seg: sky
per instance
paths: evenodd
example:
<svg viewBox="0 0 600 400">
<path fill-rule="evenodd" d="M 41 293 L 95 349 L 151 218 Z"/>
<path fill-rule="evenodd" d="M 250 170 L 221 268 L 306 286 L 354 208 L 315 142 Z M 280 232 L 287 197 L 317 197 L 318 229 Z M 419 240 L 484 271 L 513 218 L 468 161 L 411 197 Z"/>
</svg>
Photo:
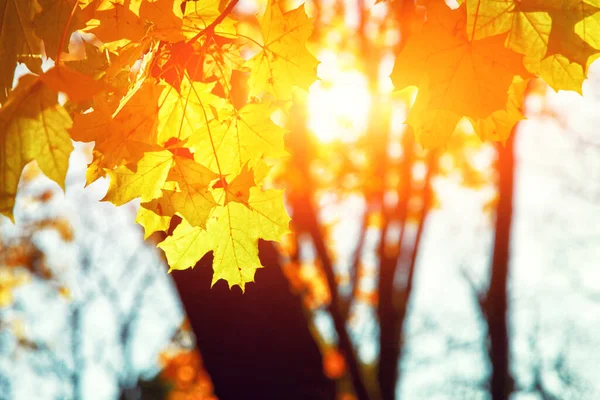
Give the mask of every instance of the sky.
<svg viewBox="0 0 600 400">
<path fill-rule="evenodd" d="M 20 329 L 28 340 L 37 344 L 42 350 L 32 351 L 18 343 L 15 329 L 4 329 L 0 334 L 0 382 L 8 380 L 9 386 L 0 385 L 0 398 L 21 399 L 72 399 L 76 390 L 83 399 L 116 399 L 119 394 L 119 386 L 134 385 L 140 377 L 151 378 L 159 371 L 158 356 L 182 321 L 183 312 L 173 284 L 156 248 L 143 242 L 142 228 L 134 224 L 136 205 L 132 203 L 118 208 L 108 202 L 99 202 L 107 188 L 106 181 L 97 182 L 84 189 L 86 159 L 84 146 L 79 145 L 71 157 L 65 196 L 55 183 L 42 176 L 23 186 L 17 200 L 15 227 L 4 217 L 0 222 L 0 233 L 5 238 L 18 233 L 19 226 L 26 221 L 52 216 L 67 218 L 74 229 L 74 242 L 65 242 L 52 230 L 41 231 L 34 235 L 35 244 L 46 254 L 57 281 L 69 288 L 72 298 L 59 295 L 55 286 L 34 278 L 33 283 L 14 289 L 14 306 L 0 311 L 0 320 Z M 30 198 L 48 190 L 55 194 L 48 203 L 34 202 Z"/>
</svg>

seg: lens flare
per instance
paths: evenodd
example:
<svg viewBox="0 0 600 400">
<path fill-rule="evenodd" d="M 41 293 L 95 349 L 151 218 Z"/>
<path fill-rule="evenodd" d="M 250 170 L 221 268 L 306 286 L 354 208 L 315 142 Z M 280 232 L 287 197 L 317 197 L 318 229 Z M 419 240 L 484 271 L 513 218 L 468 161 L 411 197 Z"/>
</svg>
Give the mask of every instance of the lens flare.
<svg viewBox="0 0 600 400">
<path fill-rule="evenodd" d="M 347 142 L 355 141 L 367 129 L 369 113 L 372 99 L 367 78 L 364 74 L 357 70 L 343 68 L 340 58 L 334 52 L 325 52 L 321 55 L 318 73 L 321 79 L 314 83 L 309 90 L 308 101 L 308 127 L 320 141 L 327 143 L 336 140 Z"/>
</svg>

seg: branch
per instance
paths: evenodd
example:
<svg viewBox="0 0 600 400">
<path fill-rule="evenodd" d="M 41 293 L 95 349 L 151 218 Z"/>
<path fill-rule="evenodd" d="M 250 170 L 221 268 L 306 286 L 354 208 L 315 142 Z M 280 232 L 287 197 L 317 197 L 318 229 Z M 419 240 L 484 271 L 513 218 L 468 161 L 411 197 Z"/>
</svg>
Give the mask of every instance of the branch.
<svg viewBox="0 0 600 400">
<path fill-rule="evenodd" d="M 358 400 L 369 400 L 370 397 L 362 377 L 361 369 L 346 327 L 346 322 L 344 314 L 340 307 L 340 301 L 337 283 L 331 259 L 328 253 L 326 245 L 319 226 L 315 210 L 311 199 L 308 195 L 306 201 L 299 207 L 295 204 L 294 210 L 298 211 L 302 208 L 302 214 L 304 218 L 300 219 L 304 228 L 312 237 L 316 252 L 321 262 L 323 268 L 330 293 L 330 302 L 328 309 L 332 317 L 338 338 L 338 344 L 348 366 L 348 371 Z"/>
<path fill-rule="evenodd" d="M 460 273 L 463 277 L 465 281 L 473 293 L 474 298 L 475 298 L 480 311 L 483 318 L 487 320 L 486 311 L 486 295 L 484 291 L 478 287 L 478 286 L 474 281 L 465 268 L 460 268 Z"/>
<path fill-rule="evenodd" d="M 214 21 L 199 32 L 192 38 L 188 42 L 188 45 L 196 41 L 201 37 L 206 34 L 214 34 L 214 30 L 216 26 L 220 24 L 232 11 L 239 1 L 240 0 L 231 0 L 223 11 Z"/>
<path fill-rule="evenodd" d="M 331 315 L 338 338 L 338 344 L 340 351 L 344 354 L 355 393 L 358 400 L 369 400 L 370 396 L 363 379 L 358 359 L 354 351 L 346 326 L 344 316 L 340 308 L 339 294 L 335 274 L 319 224 L 315 207 L 313 203 L 314 195 L 314 184 L 308 171 L 312 158 L 311 140 L 306 129 L 306 108 L 297 104 L 290 113 L 290 128 L 294 134 L 288 136 L 289 146 L 292 151 L 292 166 L 301 174 L 303 185 L 299 189 L 292 188 L 288 191 L 294 223 L 300 232 L 305 232 L 311 235 L 316 252 L 321 261 L 331 298 L 328 309 Z"/>
<path fill-rule="evenodd" d="M 431 180 L 435 172 L 435 164 L 438 158 L 434 152 L 429 152 L 427 166 L 427 172 L 424 183 L 423 195 L 423 204 L 417 230 L 416 237 L 413 243 L 410 261 L 408 267 L 408 275 L 406 285 L 397 297 L 394 287 L 394 276 L 384 270 L 387 267 L 383 264 L 381 274 L 386 273 L 385 277 L 379 280 L 391 281 L 380 285 L 380 290 L 386 290 L 386 292 L 379 292 L 386 297 L 379 298 L 380 342 L 380 352 L 378 376 L 384 400 L 390 400 L 394 399 L 397 382 L 399 378 L 398 363 L 402 356 L 402 335 L 407 313 L 409 300 L 412 293 L 417 258 L 425 222 L 431 205 L 432 195 Z M 396 267 L 390 268 L 394 273 Z"/>
<path fill-rule="evenodd" d="M 502 400 L 508 398 L 513 390 L 513 380 L 510 370 L 510 356 L 508 323 L 507 319 L 509 266 L 510 262 L 510 243 L 513 213 L 514 179 L 515 170 L 514 143 L 517 130 L 515 126 L 511 132 L 505 146 L 498 145 L 498 157 L 496 165 L 498 177 L 498 203 L 497 208 L 490 280 L 486 303 L 490 359 L 492 370 L 490 382 L 490 392 L 492 400 Z"/>
<path fill-rule="evenodd" d="M 74 0 L 73 5 L 65 26 L 63 31 L 57 52 L 56 59 L 56 65 L 60 65 L 60 57 L 65 43 L 68 30 L 78 6 L 79 1 L 75 1 Z"/>
<path fill-rule="evenodd" d="M 358 288 L 358 284 L 360 280 L 361 264 L 361 257 L 364 246 L 368 224 L 369 213 L 366 209 L 362 219 L 362 223 L 358 240 L 349 271 L 350 275 L 350 293 L 346 299 L 339 299 L 343 302 L 341 306 L 344 320 L 348 321 L 352 301 L 357 297 Z"/>
</svg>

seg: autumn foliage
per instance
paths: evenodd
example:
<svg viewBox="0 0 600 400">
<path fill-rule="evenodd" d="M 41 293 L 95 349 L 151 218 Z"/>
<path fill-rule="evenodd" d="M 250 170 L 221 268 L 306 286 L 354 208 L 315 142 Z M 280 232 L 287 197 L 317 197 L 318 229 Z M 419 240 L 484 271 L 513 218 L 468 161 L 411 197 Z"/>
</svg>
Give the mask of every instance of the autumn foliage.
<svg viewBox="0 0 600 400">
<path fill-rule="evenodd" d="M 160 244 L 172 269 L 189 269 L 208 252 L 214 252 L 214 282 L 221 279 L 244 288 L 261 266 L 257 247 L 258 239 L 278 241 L 289 231 L 282 191 L 267 187 L 266 179 L 272 166 L 287 155 L 283 139 L 287 129 L 273 122 L 273 113 L 288 114 L 297 92 L 307 89 L 316 78 L 317 61 L 306 46 L 314 28 L 302 5 L 292 9 L 282 1 L 269 0 L 256 16 L 237 10 L 238 0 L 223 3 L 216 0 L 1 0 L 0 33 L 0 212 L 12 219 L 21 171 L 33 160 L 46 175 L 63 187 L 73 141 L 95 142 L 93 159 L 87 170 L 87 183 L 107 176 L 111 183 L 104 199 L 118 205 L 140 198 L 141 204 L 136 221 L 144 227 L 146 236 L 158 231 L 170 232 Z M 553 88 L 580 91 L 590 63 L 600 55 L 600 3 L 595 0 L 509 1 L 465 0 L 452 9 L 441 0 L 430 0 L 395 8 L 407 24 L 391 77 L 399 93 L 412 107 L 405 123 L 412 126 L 418 142 L 427 149 L 445 145 L 461 119 L 466 119 L 482 139 L 504 141 L 522 117 L 522 105 L 529 78 L 540 76 Z M 17 63 L 22 63 L 30 70 L 13 85 Z M 182 219 L 174 230 L 169 230 L 174 215 Z"/>
</svg>

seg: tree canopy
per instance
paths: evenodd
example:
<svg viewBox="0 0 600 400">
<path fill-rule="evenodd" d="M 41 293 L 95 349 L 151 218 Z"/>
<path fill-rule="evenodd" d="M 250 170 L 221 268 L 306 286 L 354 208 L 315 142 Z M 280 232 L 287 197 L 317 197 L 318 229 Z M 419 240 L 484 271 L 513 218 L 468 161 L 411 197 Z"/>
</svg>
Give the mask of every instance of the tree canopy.
<svg viewBox="0 0 600 400">
<path fill-rule="evenodd" d="M 265 182 L 271 168 L 288 154 L 284 145 L 285 128 L 272 116 L 294 113 L 295 98 L 315 81 L 318 61 L 306 45 L 314 29 L 303 5 L 293 8 L 283 1 L 269 0 L 257 15 L 234 11 L 239 1 L 222 2 L 215 0 L 2 0 L 0 26 L 0 211 L 11 219 L 21 172 L 27 163 L 35 160 L 43 173 L 63 187 L 73 141 L 95 142 L 93 160 L 86 171 L 88 184 L 106 175 L 111 183 L 104 199 L 118 205 L 140 198 L 141 205 L 136 221 L 144 227 L 147 236 L 156 231 L 168 232 L 167 238 L 158 245 L 166 254 L 171 269 L 188 269 L 207 253 L 213 251 L 213 284 L 220 278 L 243 289 L 262 265 L 258 257 L 258 239 L 278 241 L 289 231 L 289 217 L 283 205 L 283 191 L 269 187 Z M 402 46 L 397 46 L 391 79 L 401 98 L 412 106 L 406 120 L 422 147 L 433 148 L 445 145 L 460 121 L 466 119 L 483 140 L 506 141 L 516 123 L 523 118 L 522 106 L 529 78 L 540 76 L 554 89 L 580 91 L 590 63 L 600 55 L 600 2 L 595 0 L 543 1 L 534 0 L 512 1 L 463 0 L 451 8 L 441 0 L 429 0 L 390 9 L 402 15 L 409 29 L 402 29 Z M 17 63 L 25 64 L 30 72 L 13 84 Z M 175 229 L 169 229 L 174 215 L 182 219 Z"/>
</svg>

